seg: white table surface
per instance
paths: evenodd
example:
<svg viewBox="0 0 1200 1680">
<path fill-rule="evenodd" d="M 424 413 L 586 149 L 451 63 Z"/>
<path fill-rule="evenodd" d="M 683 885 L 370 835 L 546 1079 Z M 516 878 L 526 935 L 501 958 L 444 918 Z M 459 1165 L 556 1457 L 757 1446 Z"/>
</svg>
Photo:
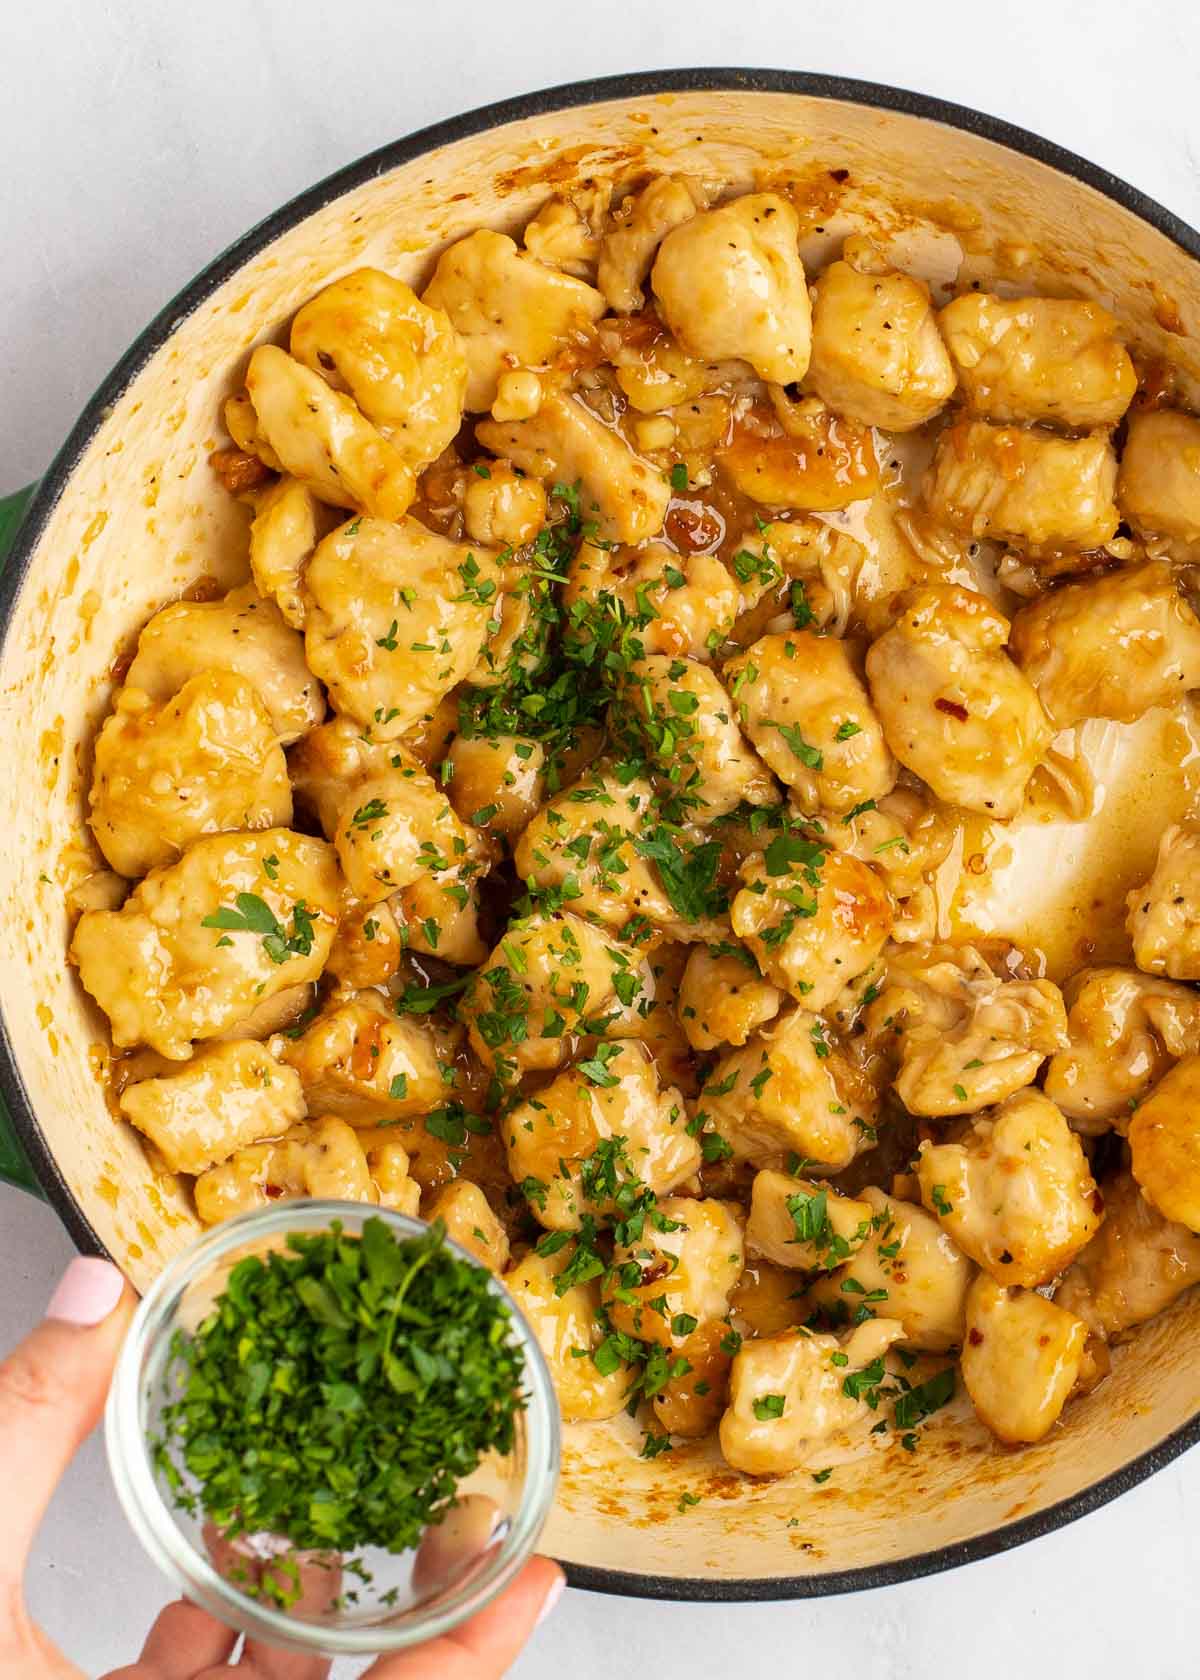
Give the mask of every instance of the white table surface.
<svg viewBox="0 0 1200 1680">
<path fill-rule="evenodd" d="M 453 112 L 544 85 L 624 70 L 689 64 L 780 65 L 891 82 L 963 102 L 1026 125 L 1108 167 L 1200 224 L 1200 123 L 1195 102 L 1200 13 L 1186 0 L 1008 0 L 1002 5 L 856 0 L 657 0 L 606 8 L 557 0 L 417 4 L 405 0 L 50 0 L 4 4 L 0 141 L 5 286 L 0 311 L 0 490 L 15 488 L 42 470 L 94 385 L 149 317 L 219 249 L 292 193 L 371 148 Z M 1200 1497 L 1200 1455 L 1192 1454 L 1117 1503 L 1043 1540 L 953 1574 L 856 1597 L 794 1604 L 700 1607 L 620 1601 L 573 1591 L 512 1671 L 518 1680 L 546 1680 L 567 1670 L 587 1680 L 621 1670 L 665 1678 L 842 1673 L 883 1680 L 967 1672 L 973 1680 L 1195 1676 L 1197 1665 L 1194 1606 L 1200 1551 L 1186 1501 Z M 131 1658 L 165 1590 L 127 1531 L 94 1440 L 71 1471 L 42 1530 L 28 1583 L 34 1610 L 90 1677 Z M 38 1316 L 70 1248 L 52 1213 L 14 1192 L 0 1190 L 0 1347 Z"/>
</svg>

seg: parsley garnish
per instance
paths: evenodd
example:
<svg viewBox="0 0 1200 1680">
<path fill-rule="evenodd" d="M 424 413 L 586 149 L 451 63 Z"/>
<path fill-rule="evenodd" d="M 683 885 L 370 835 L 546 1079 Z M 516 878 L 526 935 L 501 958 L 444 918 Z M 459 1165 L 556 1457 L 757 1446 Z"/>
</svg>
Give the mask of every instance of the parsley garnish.
<svg viewBox="0 0 1200 1680">
<path fill-rule="evenodd" d="M 408 983 L 393 1004 L 397 1015 L 411 1014 L 417 1015 L 430 1013 L 441 1004 L 461 991 L 470 983 L 473 975 L 469 973 L 454 980 L 432 986 L 421 986 L 414 983 Z"/>
<path fill-rule="evenodd" d="M 336 1220 L 327 1232 L 289 1234 L 286 1249 L 238 1262 L 211 1312 L 193 1336 L 177 1331 L 172 1343 L 161 1435 L 152 1442 L 156 1469 L 182 1508 L 209 1516 L 224 1536 L 263 1531 L 287 1537 L 296 1548 L 345 1553 L 374 1545 L 397 1554 L 415 1545 L 426 1528 L 442 1519 L 454 1501 L 456 1488 L 489 1450 L 511 1451 L 524 1359 L 510 1332 L 511 1311 L 481 1269 L 450 1254 L 440 1222 L 419 1239 L 399 1240 L 382 1220 L 370 1218 L 359 1237 L 345 1233 Z"/>
<path fill-rule="evenodd" d="M 823 767 L 823 753 L 806 741 L 798 727 L 785 724 L 773 723 L 769 726 L 774 728 L 780 733 L 795 756 L 808 768 L 814 771 L 820 771 Z"/>
<path fill-rule="evenodd" d="M 672 906 L 686 921 L 691 922 L 720 915 L 726 907 L 727 895 L 715 882 L 722 849 L 720 842 L 710 841 L 685 849 L 675 840 L 666 827 L 661 825 L 644 835 L 635 836 L 634 845 L 639 854 L 656 865 L 663 887 Z"/>
<path fill-rule="evenodd" d="M 386 817 L 388 809 L 386 802 L 376 797 L 356 809 L 351 818 L 350 824 L 351 828 L 363 828 Z"/>
<path fill-rule="evenodd" d="M 597 1046 L 594 1056 L 590 1059 L 577 1064 L 578 1070 L 592 1083 L 603 1088 L 612 1088 L 619 1084 L 618 1076 L 608 1071 L 608 1065 L 620 1052 L 621 1046 L 616 1043 L 603 1043 Z"/>
<path fill-rule="evenodd" d="M 765 1421 L 781 1417 L 785 1411 L 786 1397 L 781 1394 L 769 1394 L 753 1399 L 752 1407 L 755 1418 L 760 1421 Z"/>
<path fill-rule="evenodd" d="M 309 911 L 302 899 L 293 906 L 291 931 L 287 932 L 263 899 L 255 894 L 241 891 L 235 898 L 236 909 L 223 906 L 202 920 L 201 926 L 226 931 L 248 931 L 261 936 L 266 954 L 273 963 L 282 964 L 293 956 L 306 956 L 311 953 L 314 941 L 314 913 Z"/>
<path fill-rule="evenodd" d="M 953 1366 L 949 1366 L 923 1383 L 909 1389 L 897 1398 L 893 1412 L 893 1427 L 899 1430 L 907 1429 L 946 1405 L 953 1397 L 955 1390 L 955 1375 Z"/>
</svg>

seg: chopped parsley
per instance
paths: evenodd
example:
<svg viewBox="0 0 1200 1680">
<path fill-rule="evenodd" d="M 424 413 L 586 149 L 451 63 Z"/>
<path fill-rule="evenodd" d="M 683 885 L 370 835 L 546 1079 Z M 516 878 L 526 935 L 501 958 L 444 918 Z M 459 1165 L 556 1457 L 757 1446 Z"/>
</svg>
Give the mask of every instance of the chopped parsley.
<svg viewBox="0 0 1200 1680">
<path fill-rule="evenodd" d="M 752 1408 L 755 1418 L 759 1421 L 766 1421 L 779 1418 L 783 1415 L 787 1398 L 781 1394 L 768 1394 L 753 1399 Z"/>
<path fill-rule="evenodd" d="M 397 1554 L 410 1548 L 451 1509 L 459 1481 L 473 1473 L 486 1452 L 510 1452 L 521 1395 L 523 1355 L 511 1335 L 511 1310 L 482 1269 L 451 1254 L 440 1222 L 418 1239 L 398 1239 L 383 1219 L 369 1218 L 358 1237 L 345 1233 L 337 1220 L 325 1232 L 289 1234 L 285 1249 L 240 1260 L 196 1333 L 175 1332 L 165 1379 L 160 1434 L 151 1441 L 156 1472 L 180 1508 L 209 1518 L 224 1537 L 263 1531 L 286 1537 L 296 1549 L 349 1553 L 372 1545 Z M 287 1604 L 296 1597 L 294 1560 L 284 1559 L 258 1589 Z"/>
<path fill-rule="evenodd" d="M 310 911 L 302 899 L 293 905 L 290 931 L 286 930 L 263 899 L 254 893 L 240 892 L 235 896 L 235 908 L 224 906 L 202 919 L 201 926 L 228 932 L 251 932 L 261 937 L 265 953 L 273 963 L 280 965 L 294 956 L 307 956 L 312 952 L 315 935 L 315 913 Z M 217 944 L 233 942 L 219 939 Z"/>
<path fill-rule="evenodd" d="M 810 770 L 819 771 L 823 768 L 823 753 L 807 741 L 797 726 L 774 722 L 769 725 L 778 731 L 795 756 Z"/>
</svg>

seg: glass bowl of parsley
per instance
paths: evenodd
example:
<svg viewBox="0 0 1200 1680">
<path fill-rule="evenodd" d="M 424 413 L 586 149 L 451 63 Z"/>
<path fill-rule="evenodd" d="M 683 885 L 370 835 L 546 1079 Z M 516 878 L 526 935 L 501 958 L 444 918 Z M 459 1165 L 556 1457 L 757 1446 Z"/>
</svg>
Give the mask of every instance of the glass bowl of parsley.
<svg viewBox="0 0 1200 1680">
<path fill-rule="evenodd" d="M 553 1500 L 559 1468 L 559 1415 L 551 1379 L 533 1334 L 496 1278 L 434 1227 L 391 1211 L 332 1201 L 279 1203 L 220 1224 L 170 1264 L 142 1300 L 119 1361 L 106 1411 L 106 1445 L 118 1496 L 143 1546 L 189 1598 L 258 1640 L 312 1653 L 364 1655 L 398 1650 L 443 1633 L 476 1613 L 509 1583 L 532 1552 Z"/>
</svg>

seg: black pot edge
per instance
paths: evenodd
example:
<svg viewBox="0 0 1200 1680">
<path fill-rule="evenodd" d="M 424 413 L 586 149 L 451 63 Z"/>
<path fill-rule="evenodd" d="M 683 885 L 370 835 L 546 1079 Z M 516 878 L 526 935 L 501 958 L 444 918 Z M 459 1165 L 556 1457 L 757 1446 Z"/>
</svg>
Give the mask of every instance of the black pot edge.
<svg viewBox="0 0 1200 1680">
<path fill-rule="evenodd" d="M 1101 167 L 1031 131 L 952 102 L 883 84 L 830 75 L 769 69 L 699 68 L 621 74 L 566 84 L 482 106 L 388 144 L 328 176 L 265 218 L 217 257 L 150 322 L 92 396 L 37 489 L 0 578 L 0 643 L 7 628 L 37 542 L 71 475 L 108 410 L 176 328 L 243 264 L 290 228 L 346 192 L 429 151 L 515 121 L 576 106 L 671 92 L 740 90 L 791 93 L 898 112 L 961 129 L 1054 168 L 1114 200 L 1200 261 L 1200 233 L 1158 202 Z M 973 1539 L 904 1559 L 823 1574 L 726 1580 L 639 1574 L 575 1564 L 565 1564 L 569 1584 L 582 1589 L 639 1598 L 696 1602 L 739 1602 L 821 1597 L 902 1583 L 982 1559 L 1048 1533 L 1104 1505 L 1171 1462 L 1200 1439 L 1200 1413 L 1123 1468 L 1047 1509 Z M 52 1206 L 82 1252 L 102 1254 L 106 1251 L 62 1175 L 35 1118 L 0 1003 L 0 1089 L 20 1141 Z"/>
</svg>

